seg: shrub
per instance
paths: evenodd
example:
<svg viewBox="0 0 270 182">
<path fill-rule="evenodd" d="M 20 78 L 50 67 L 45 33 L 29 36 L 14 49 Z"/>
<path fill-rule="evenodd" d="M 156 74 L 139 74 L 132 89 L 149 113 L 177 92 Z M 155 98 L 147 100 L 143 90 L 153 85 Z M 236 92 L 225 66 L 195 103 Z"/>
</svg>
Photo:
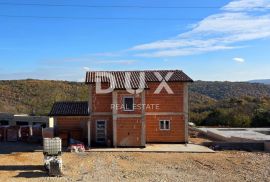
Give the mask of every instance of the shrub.
<svg viewBox="0 0 270 182">
<path fill-rule="evenodd" d="M 229 123 L 229 126 L 232 127 L 249 127 L 252 121 L 250 117 L 247 115 L 239 114 L 235 114 L 233 115 L 232 116 L 232 117 Z"/>
<path fill-rule="evenodd" d="M 257 110 L 252 120 L 252 124 L 250 124 L 254 127 L 270 127 L 270 111 L 266 111 L 262 109 L 258 109 L 260 110 Z"/>
</svg>

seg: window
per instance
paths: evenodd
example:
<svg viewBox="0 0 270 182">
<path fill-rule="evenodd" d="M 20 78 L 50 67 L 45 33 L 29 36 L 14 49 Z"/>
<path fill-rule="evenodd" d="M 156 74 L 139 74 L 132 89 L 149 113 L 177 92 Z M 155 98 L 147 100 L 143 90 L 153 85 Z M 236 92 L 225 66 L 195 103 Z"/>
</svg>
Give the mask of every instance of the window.
<svg viewBox="0 0 270 182">
<path fill-rule="evenodd" d="M 134 111 L 134 97 L 124 97 L 124 102 L 123 100 L 124 106 L 124 111 Z"/>
<path fill-rule="evenodd" d="M 105 120 L 97 120 L 96 123 L 96 142 L 99 143 L 106 143 L 106 134 L 107 136 L 106 131 L 107 129 L 106 122 Z"/>
<path fill-rule="evenodd" d="M 160 130 L 170 130 L 170 121 L 168 120 L 160 120 Z"/>
</svg>

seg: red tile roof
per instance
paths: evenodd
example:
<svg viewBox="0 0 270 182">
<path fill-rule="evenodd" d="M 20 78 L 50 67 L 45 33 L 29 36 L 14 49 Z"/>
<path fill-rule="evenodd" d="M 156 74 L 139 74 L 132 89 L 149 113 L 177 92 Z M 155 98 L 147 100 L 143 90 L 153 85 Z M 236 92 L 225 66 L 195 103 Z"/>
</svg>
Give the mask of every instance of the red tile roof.
<svg viewBox="0 0 270 182">
<path fill-rule="evenodd" d="M 131 77 L 131 82 L 130 80 L 131 88 L 139 88 L 140 80 L 140 73 L 144 72 L 145 74 L 145 88 L 148 88 L 147 83 L 148 82 L 159 82 L 160 80 L 155 76 L 155 72 L 157 72 L 161 75 L 163 80 L 164 80 L 166 75 L 171 72 L 173 74 L 172 75 L 169 80 L 165 80 L 168 82 L 193 82 L 193 80 L 189 77 L 182 71 L 178 70 L 147 70 L 143 71 L 95 71 L 87 72 L 86 75 L 86 81 L 85 81 L 87 84 L 96 83 L 96 76 L 95 76 L 98 72 L 101 76 L 100 77 L 102 83 L 108 83 L 109 81 L 108 77 L 112 77 L 110 76 L 113 75 L 115 79 L 115 83 L 116 89 L 124 89 L 125 87 L 125 77 L 126 73 L 130 73 Z"/>
</svg>

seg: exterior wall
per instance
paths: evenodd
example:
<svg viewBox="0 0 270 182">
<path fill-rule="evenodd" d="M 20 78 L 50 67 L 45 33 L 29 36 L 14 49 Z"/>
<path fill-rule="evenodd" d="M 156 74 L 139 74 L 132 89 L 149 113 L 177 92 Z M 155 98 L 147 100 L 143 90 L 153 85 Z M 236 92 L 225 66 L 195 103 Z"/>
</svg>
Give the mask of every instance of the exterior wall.
<svg viewBox="0 0 270 182">
<path fill-rule="evenodd" d="M 91 114 L 91 143 L 95 143 L 96 136 L 96 128 L 95 124 L 96 120 L 107 120 L 107 134 L 108 146 L 112 145 L 115 146 L 143 146 L 147 143 L 183 143 L 188 141 L 187 133 L 188 111 L 188 102 L 187 83 L 173 82 L 167 83 L 175 94 L 168 94 L 166 90 L 163 88 L 160 94 L 154 94 L 160 83 L 158 82 L 148 83 L 149 89 L 147 89 L 142 93 L 135 95 L 133 95 L 124 90 L 116 90 L 112 93 L 108 94 L 96 94 L 95 85 L 90 85 L 89 109 Z M 123 103 L 123 96 L 134 96 L 135 104 L 146 104 L 146 109 L 137 108 L 133 111 L 124 111 L 123 108 L 119 109 L 112 108 L 111 104 L 117 105 L 121 107 Z M 170 120 L 170 130 L 159 130 L 159 120 Z M 106 88 L 105 84 L 102 88 Z M 152 107 L 148 106 L 152 105 Z"/>
<path fill-rule="evenodd" d="M 127 146 L 138 147 L 142 146 L 141 140 L 141 136 L 142 124 L 141 118 L 118 118 L 117 121 L 117 146 L 125 147 Z"/>
<path fill-rule="evenodd" d="M 160 83 L 147 83 L 150 89 L 146 91 L 146 104 L 156 104 L 159 106 L 158 109 L 149 107 L 146 108 L 146 143 L 183 143 L 187 141 L 186 134 L 185 136 L 186 130 L 184 104 L 184 92 L 185 84 L 178 82 L 170 82 L 168 84 L 174 93 L 169 95 L 165 89 L 162 90 L 160 94 L 154 94 L 155 91 L 159 84 Z M 159 120 L 170 120 L 170 130 L 160 130 L 159 125 Z"/>
<path fill-rule="evenodd" d="M 141 104 L 144 102 L 142 93 L 138 94 L 131 94 L 124 90 L 117 90 L 119 91 L 114 91 L 113 98 L 113 103 L 119 106 L 121 108 L 114 108 L 113 114 L 115 122 L 114 121 L 115 128 L 114 126 L 115 137 L 114 142 L 114 146 L 127 147 L 127 146 L 134 147 L 138 147 L 145 146 L 144 133 L 144 122 L 142 112 L 143 112 L 142 108 L 134 108 L 134 111 L 124 111 L 123 104 L 124 106 L 124 99 L 122 99 L 126 96 L 130 96 L 134 97 L 134 104 L 137 105 Z"/>
<path fill-rule="evenodd" d="M 107 146 L 135 146 L 133 147 L 140 146 L 144 146 L 142 139 L 142 122 L 141 115 L 142 111 L 141 109 L 137 109 L 133 111 L 126 111 L 122 108 L 123 104 L 123 96 L 133 96 L 134 98 L 135 104 L 142 104 L 142 98 L 141 94 L 133 95 L 124 90 L 117 90 L 112 93 L 108 94 L 97 94 L 94 85 L 90 85 L 89 109 L 91 114 L 91 144 L 94 145 L 96 144 L 96 120 L 107 120 Z M 114 108 L 110 105 L 114 104 L 120 107 L 118 109 Z M 101 88 L 106 88 L 108 85 L 103 84 Z"/>
<path fill-rule="evenodd" d="M 166 115 L 162 116 L 155 115 L 151 116 L 146 116 L 146 139 L 147 143 L 184 143 L 185 141 L 185 125 L 184 116 L 179 115 L 179 116 Z M 161 120 L 170 120 L 170 130 L 160 130 L 159 125 L 159 121 Z"/>
<path fill-rule="evenodd" d="M 109 146 L 107 147 L 112 147 L 113 139 L 113 129 L 112 116 L 110 115 L 94 115 L 96 116 L 91 116 L 91 141 L 92 145 L 99 145 L 96 142 L 96 121 L 99 120 L 105 120 L 106 122 L 106 141 L 105 145 Z"/>
<path fill-rule="evenodd" d="M 105 145 L 109 146 L 110 148 L 113 144 L 113 131 L 112 110 L 111 106 L 112 102 L 112 93 L 104 94 L 97 94 L 96 92 L 96 88 L 94 84 L 90 84 L 89 87 L 89 101 L 90 121 L 90 125 L 91 129 L 90 134 L 90 141 L 92 146 L 98 145 L 96 142 L 96 121 L 99 120 L 105 120 L 106 122 L 106 139 L 107 141 Z M 105 89 L 108 87 L 108 84 L 102 84 L 102 88 Z"/>
<path fill-rule="evenodd" d="M 80 141 L 84 141 L 87 137 L 87 122 L 89 119 L 89 117 L 87 116 L 60 116 L 58 117 L 54 117 L 55 128 L 55 132 L 57 136 L 58 136 L 63 139 L 64 146 L 67 144 L 68 140 L 68 138 L 72 138 Z"/>
<path fill-rule="evenodd" d="M 163 90 L 158 94 L 154 94 L 155 91 L 158 87 L 160 83 L 148 83 L 149 88 L 150 89 L 146 90 L 146 104 L 155 104 L 159 105 L 159 109 L 153 109 L 149 107 L 146 108 L 146 112 L 183 112 L 183 106 L 184 84 L 179 82 L 173 82 L 168 83 L 174 94 L 168 94 L 166 90 L 163 87 Z"/>
<path fill-rule="evenodd" d="M 119 90 L 117 93 L 117 104 L 121 107 L 117 110 L 117 114 L 141 114 L 141 108 L 135 109 L 133 110 L 135 111 L 124 111 L 123 107 L 124 105 L 124 97 L 126 96 L 130 96 L 134 98 L 134 104 L 137 105 L 142 103 L 142 101 L 141 94 L 131 94 L 124 90 Z"/>
<path fill-rule="evenodd" d="M 93 112 L 112 112 L 111 106 L 112 102 L 112 93 L 104 94 L 98 94 L 96 93 L 96 89 L 95 85 L 90 85 L 91 92 L 90 93 L 90 97 L 88 97 L 93 99 L 90 99 L 92 109 L 90 110 Z M 106 84 L 102 84 L 102 88 L 106 88 L 109 86 Z"/>
</svg>

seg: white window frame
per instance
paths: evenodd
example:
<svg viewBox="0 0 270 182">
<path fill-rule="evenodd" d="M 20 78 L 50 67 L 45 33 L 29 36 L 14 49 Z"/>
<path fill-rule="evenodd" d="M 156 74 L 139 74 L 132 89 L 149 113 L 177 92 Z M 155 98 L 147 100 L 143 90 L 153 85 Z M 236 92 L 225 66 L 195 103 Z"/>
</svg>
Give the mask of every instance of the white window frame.
<svg viewBox="0 0 270 182">
<path fill-rule="evenodd" d="M 171 128 L 171 121 L 169 120 L 163 120 L 159 120 L 159 129 L 162 131 L 169 131 Z M 168 124 L 169 128 L 168 129 L 164 128 L 163 130 L 161 127 L 161 122 L 165 122 L 163 124 L 165 125 L 163 125 L 165 128 L 166 124 L 167 121 L 169 122 L 169 126 Z"/>
<path fill-rule="evenodd" d="M 124 106 L 123 110 L 126 111 L 134 111 L 134 100 L 135 102 L 134 96 L 124 96 L 123 99 L 123 106 Z M 125 102 L 126 97 L 127 98 L 131 98 L 133 101 L 132 107 L 133 109 L 132 110 L 128 109 L 126 109 L 125 105 L 126 107 Z"/>
</svg>

